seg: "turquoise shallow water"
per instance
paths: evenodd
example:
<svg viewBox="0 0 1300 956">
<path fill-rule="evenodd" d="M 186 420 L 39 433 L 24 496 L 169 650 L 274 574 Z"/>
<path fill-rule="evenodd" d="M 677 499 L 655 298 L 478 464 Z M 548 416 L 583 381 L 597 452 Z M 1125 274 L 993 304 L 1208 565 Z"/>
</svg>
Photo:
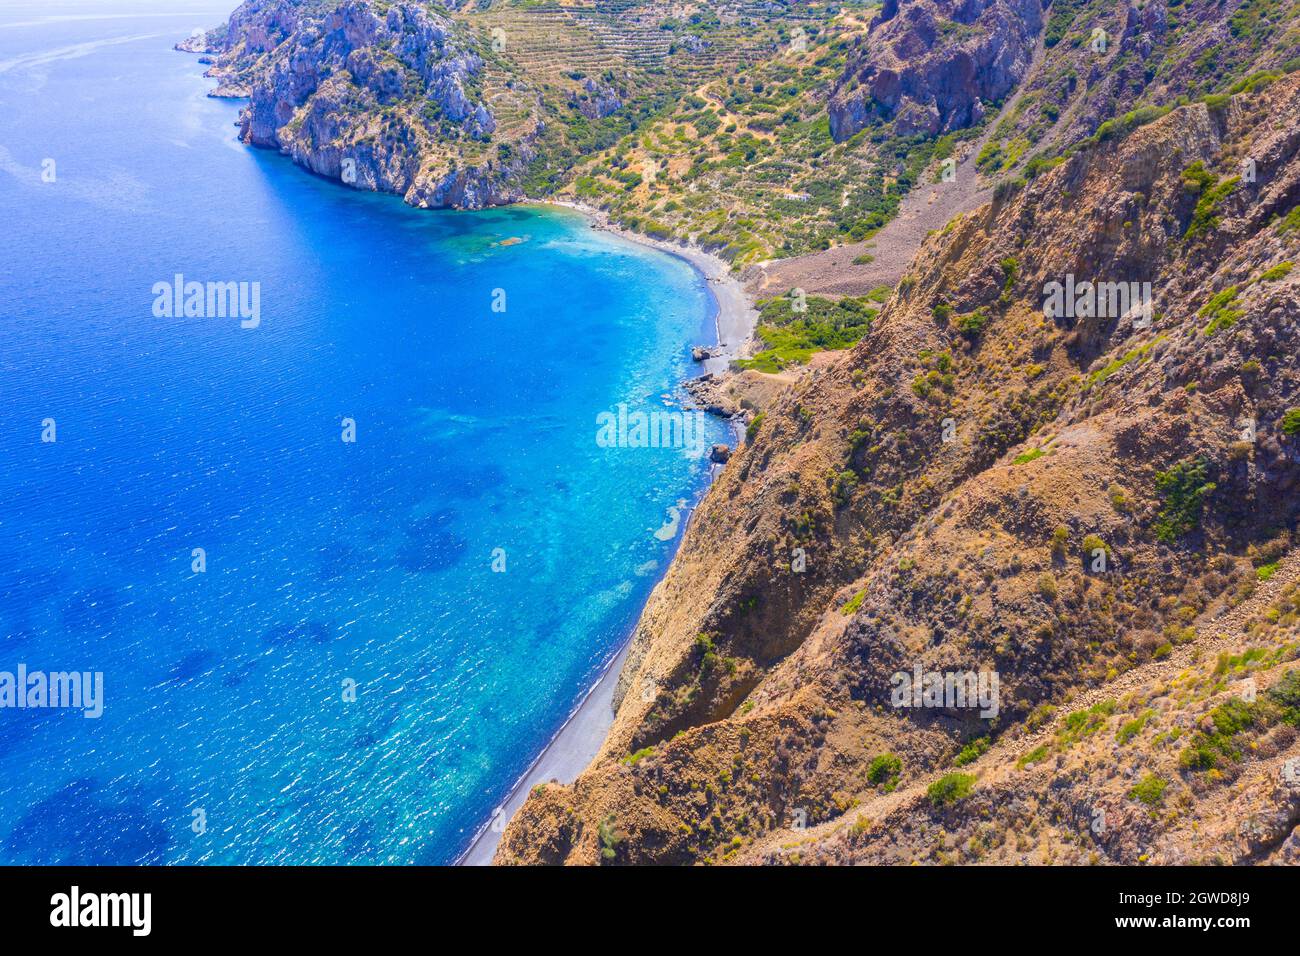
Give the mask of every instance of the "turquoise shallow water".
<svg viewBox="0 0 1300 956">
<path fill-rule="evenodd" d="M 708 479 L 706 462 L 679 449 L 599 448 L 595 415 L 622 402 L 644 411 L 672 407 L 677 383 L 691 373 L 687 344 L 712 338 L 712 298 L 686 263 L 591 230 L 570 212 L 519 207 L 476 214 L 414 212 L 395 199 L 347 190 L 234 140 L 235 103 L 209 100 L 198 62 L 169 48 L 176 38 L 225 15 L 224 4 L 196 3 L 181 16 L 40 20 L 88 8 L 43 5 L 0 11 L 0 559 L 0 668 L 103 671 L 106 709 L 98 721 L 65 711 L 0 709 L 0 862 L 446 863 L 460 851 L 621 644 L 677 542 L 660 531 L 678 499 L 693 500 Z M 152 287 L 175 276 L 260 283 L 260 326 L 244 330 L 237 319 L 155 316 Z M 118 12 L 173 13 L 176 5 L 142 4 Z M 205 549 L 207 571 L 192 572 L 193 548 Z M 41 442 L 43 420 L 55 420 L 57 441 Z M 492 312 L 493 290 L 506 290 L 506 312 Z M 356 442 L 341 440 L 345 417 L 356 421 Z"/>
</svg>

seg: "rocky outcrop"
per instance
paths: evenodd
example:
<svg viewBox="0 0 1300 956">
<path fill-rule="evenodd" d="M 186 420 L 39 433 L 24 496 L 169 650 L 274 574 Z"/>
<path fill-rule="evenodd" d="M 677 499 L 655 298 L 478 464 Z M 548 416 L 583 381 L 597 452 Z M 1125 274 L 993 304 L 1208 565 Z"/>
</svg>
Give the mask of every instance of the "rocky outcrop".
<svg viewBox="0 0 1300 956">
<path fill-rule="evenodd" d="M 583 80 L 583 92 L 571 94 L 571 105 L 589 119 L 600 119 L 611 115 L 624 106 L 623 100 L 618 91 L 608 84 L 599 83 L 589 77 Z"/>
<path fill-rule="evenodd" d="M 1043 21 L 1042 0 L 916 0 L 900 5 L 886 5 L 865 36 L 859 40 L 842 77 L 831 96 L 829 110 L 831 133 L 836 142 L 845 140 L 875 122 L 894 122 L 897 135 L 938 134 L 976 125 L 989 107 L 1005 98 L 1026 75 Z"/>
<path fill-rule="evenodd" d="M 247 0 L 221 29 L 211 32 L 202 45 L 219 56 L 211 73 L 222 82 L 222 92 L 246 91 L 250 102 L 241 115 L 241 139 L 252 145 L 280 150 L 311 171 L 357 188 L 396 193 L 415 206 L 474 209 L 523 199 L 522 175 L 533 154 L 530 137 L 517 138 L 504 149 L 493 148 L 498 122 L 482 93 L 488 68 L 477 41 L 464 27 L 412 0 L 384 3 L 362 0 L 323 3 L 310 0 Z"/>
</svg>

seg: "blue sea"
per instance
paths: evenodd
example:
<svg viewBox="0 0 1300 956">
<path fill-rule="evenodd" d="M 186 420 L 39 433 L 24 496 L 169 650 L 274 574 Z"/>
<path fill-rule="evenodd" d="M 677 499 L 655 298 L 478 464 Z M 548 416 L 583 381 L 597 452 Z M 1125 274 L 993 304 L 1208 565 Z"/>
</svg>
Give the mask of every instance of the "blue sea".
<svg viewBox="0 0 1300 956">
<path fill-rule="evenodd" d="M 66 709 L 0 708 L 0 863 L 446 863 L 456 858 L 624 642 L 680 535 L 679 502 L 694 502 L 708 481 L 708 461 L 685 450 L 599 447 L 595 416 L 621 403 L 643 410 L 675 408 L 693 342 L 713 341 L 713 298 L 686 262 L 593 230 L 570 211 L 521 206 L 478 213 L 426 212 L 315 177 L 275 153 L 247 148 L 236 139 L 237 102 L 210 99 L 198 59 L 170 48 L 194 29 L 220 23 L 236 1 L 39 3 L 0 9 L 0 670 L 103 672 L 103 717 Z M 154 286 L 185 281 L 258 283 L 261 321 L 157 314 Z"/>
</svg>

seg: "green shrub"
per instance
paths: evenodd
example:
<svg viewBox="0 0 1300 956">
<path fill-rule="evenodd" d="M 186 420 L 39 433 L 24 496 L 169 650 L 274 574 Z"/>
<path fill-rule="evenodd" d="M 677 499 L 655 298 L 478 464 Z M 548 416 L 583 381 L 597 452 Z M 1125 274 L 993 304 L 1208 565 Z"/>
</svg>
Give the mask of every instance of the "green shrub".
<svg viewBox="0 0 1300 956">
<path fill-rule="evenodd" d="M 945 775 L 930 785 L 927 789 L 927 795 L 933 806 L 940 807 L 959 801 L 968 797 L 972 791 L 976 780 L 975 776 L 958 772 L 953 772 Z"/>
<path fill-rule="evenodd" d="M 1100 537 L 1094 534 L 1089 534 L 1084 537 L 1082 544 L 1083 554 L 1085 562 L 1089 562 L 1096 557 L 1096 552 L 1100 551 L 1104 553 L 1109 560 L 1112 554 L 1110 549 Z"/>
<path fill-rule="evenodd" d="M 1136 735 L 1140 733 L 1155 712 L 1148 709 L 1134 719 L 1123 724 L 1116 733 L 1116 740 L 1122 745 L 1129 743 Z"/>
<path fill-rule="evenodd" d="M 990 317 L 983 308 L 979 308 L 972 312 L 960 317 L 957 323 L 958 330 L 969 337 L 974 338 L 980 334 L 990 321 Z"/>
<path fill-rule="evenodd" d="M 1155 774 L 1147 774 L 1139 783 L 1135 785 L 1129 793 L 1129 797 L 1137 800 L 1150 807 L 1156 807 L 1163 802 L 1164 795 L 1169 783 Z"/>
<path fill-rule="evenodd" d="M 1116 708 L 1116 701 L 1108 699 L 1097 703 L 1086 709 L 1072 712 L 1067 716 L 1061 729 L 1057 735 L 1057 741 L 1063 748 L 1093 735 L 1102 729 Z"/>
<path fill-rule="evenodd" d="M 1066 546 L 1069 536 L 1069 530 L 1064 526 L 1058 526 L 1053 533 L 1051 541 L 1051 550 L 1054 558 L 1058 560 L 1064 559 L 1066 552 Z"/>
<path fill-rule="evenodd" d="M 901 772 L 902 766 L 901 759 L 892 753 L 885 753 L 874 758 L 869 765 L 867 771 L 867 778 L 870 783 L 878 786 L 883 785 L 888 792 L 896 788 Z"/>
<path fill-rule="evenodd" d="M 1184 240 L 1190 240 L 1203 233 L 1218 227 L 1220 222 L 1218 214 L 1220 202 L 1238 186 L 1241 177 L 1234 176 L 1222 181 L 1212 173 L 1206 170 L 1202 161 L 1197 161 L 1183 171 L 1182 178 L 1188 192 L 1198 197 L 1191 221 L 1184 235 Z"/>
<path fill-rule="evenodd" d="M 1216 484 L 1207 481 L 1208 465 L 1203 458 L 1197 457 L 1180 462 L 1164 472 L 1157 474 L 1156 489 L 1162 500 L 1163 506 L 1158 515 L 1154 526 L 1156 537 L 1166 543 L 1173 543 L 1199 526 L 1202 517 L 1205 497 L 1215 489 Z"/>
<path fill-rule="evenodd" d="M 1087 0 L 1054 0 L 1048 16 L 1048 23 L 1043 32 L 1043 41 L 1050 49 L 1062 41 L 1065 37 L 1066 31 L 1079 15 L 1079 10 L 1087 6 Z"/>
<path fill-rule="evenodd" d="M 739 360 L 736 366 L 774 373 L 791 364 L 804 364 L 815 351 L 848 349 L 865 335 L 879 311 L 873 293 L 860 297 L 848 297 L 835 301 L 815 296 L 806 297 L 806 311 L 795 312 L 792 300 L 784 296 L 760 301 L 757 335 L 766 348 L 751 358 Z"/>
<path fill-rule="evenodd" d="M 1000 265 L 1003 271 L 1004 279 L 1000 300 L 1003 304 L 1010 302 L 1012 289 L 1018 272 L 1018 260 L 1014 257 L 1008 257 L 1001 260 Z"/>
<path fill-rule="evenodd" d="M 623 836 L 615 827 L 615 817 L 611 814 L 603 819 L 598 826 L 598 839 L 601 847 L 600 854 L 602 862 L 612 861 L 616 858 L 618 845 L 625 840 Z"/>
<path fill-rule="evenodd" d="M 981 737 L 967 744 L 954 759 L 954 766 L 964 766 L 974 761 L 988 751 L 990 744 L 988 737 Z"/>
<path fill-rule="evenodd" d="M 1180 755 L 1180 767 L 1196 771 L 1214 769 L 1223 758 L 1234 762 L 1241 758 L 1241 751 L 1235 740 L 1238 735 L 1254 725 L 1261 715 L 1259 705 L 1249 703 L 1239 698 L 1232 698 L 1214 709 L 1210 715 L 1212 727 L 1211 731 L 1199 731 Z"/>
<path fill-rule="evenodd" d="M 648 746 L 627 755 L 622 759 L 622 763 L 628 766 L 635 766 L 643 759 L 652 755 L 655 748 L 652 746 Z"/>
<path fill-rule="evenodd" d="M 1238 285 L 1232 285 L 1215 294 L 1198 312 L 1198 317 L 1210 319 L 1203 331 L 1204 335 L 1211 336 L 1221 329 L 1229 328 L 1246 313 L 1237 306 Z"/>
<path fill-rule="evenodd" d="M 845 469 L 836 476 L 833 487 L 833 495 L 838 504 L 848 504 L 854 491 L 861 481 L 858 476 L 852 469 Z"/>
<path fill-rule="evenodd" d="M 1017 761 L 1017 768 L 1023 768 L 1028 765 L 1037 763 L 1046 758 L 1049 752 L 1049 747 L 1045 744 L 1037 747 L 1021 756 Z"/>
<path fill-rule="evenodd" d="M 1286 411 L 1282 417 L 1280 426 L 1283 433 L 1288 436 L 1294 436 L 1300 433 L 1300 408 L 1291 408 Z"/>
</svg>

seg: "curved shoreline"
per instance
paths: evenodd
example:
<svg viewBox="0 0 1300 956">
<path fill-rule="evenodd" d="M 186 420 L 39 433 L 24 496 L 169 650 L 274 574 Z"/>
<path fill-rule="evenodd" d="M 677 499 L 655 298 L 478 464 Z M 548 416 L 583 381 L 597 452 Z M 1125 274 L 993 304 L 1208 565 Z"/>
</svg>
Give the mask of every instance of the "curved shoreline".
<svg viewBox="0 0 1300 956">
<path fill-rule="evenodd" d="M 729 264 L 717 256 L 697 247 L 655 239 L 612 224 L 602 210 L 583 204 L 566 200 L 530 200 L 519 205 L 549 206 L 572 210 L 586 217 L 593 228 L 609 232 L 629 241 L 658 250 L 687 262 L 703 277 L 715 303 L 715 343 L 719 348 L 718 353 L 701 363 L 704 372 L 717 374 L 727 371 L 732 360 L 745 356 L 757 325 L 758 313 L 739 279 L 733 275 Z"/>
<path fill-rule="evenodd" d="M 490 866 L 506 825 L 523 804 L 534 785 L 554 780 L 571 784 L 597 755 L 614 720 L 613 700 L 616 686 L 636 629 L 634 624 L 598 677 L 547 744 L 513 784 L 498 809 L 480 826 L 464 851 L 453 861 L 456 866 Z M 600 212 L 574 203 L 556 201 L 521 204 L 555 206 L 571 209 L 585 216 L 593 226 L 680 258 L 690 264 L 704 279 L 715 304 L 715 339 L 720 351 L 702 363 L 706 372 L 721 373 L 728 368 L 732 359 L 743 355 L 757 324 L 757 314 L 739 281 L 731 276 L 729 266 L 719 258 L 701 250 L 658 241 L 610 225 Z M 692 514 L 708 490 L 706 485 L 695 502 L 690 503 L 674 542 L 673 552 L 660 577 L 669 571 L 685 534 Z M 710 485 L 720 466 L 710 465 Z"/>
</svg>

